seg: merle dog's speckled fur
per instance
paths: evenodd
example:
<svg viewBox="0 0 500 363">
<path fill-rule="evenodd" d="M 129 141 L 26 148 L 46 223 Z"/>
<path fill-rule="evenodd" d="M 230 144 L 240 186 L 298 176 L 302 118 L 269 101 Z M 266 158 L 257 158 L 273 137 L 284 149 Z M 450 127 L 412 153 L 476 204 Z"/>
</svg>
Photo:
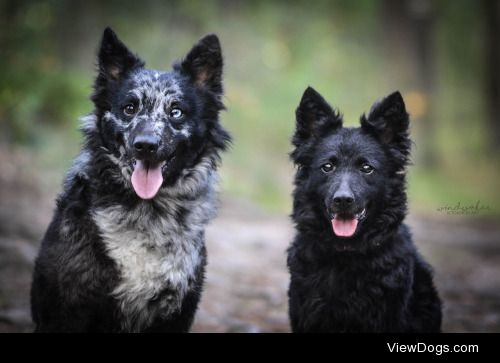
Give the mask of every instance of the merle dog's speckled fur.
<svg viewBox="0 0 500 363">
<path fill-rule="evenodd" d="M 144 69 L 144 62 L 128 50 L 109 28 L 104 31 L 98 58 L 98 74 L 92 99 L 95 105 L 95 111 L 83 119 L 84 147 L 66 177 L 63 193 L 59 196 L 54 217 L 45 235 L 35 267 L 32 289 L 32 315 L 38 332 L 85 331 L 123 332 L 130 331 L 189 331 L 202 290 L 206 260 L 203 229 L 216 212 L 217 167 L 220 151 L 224 150 L 230 138 L 219 122 L 218 115 L 222 108 L 222 57 L 219 42 L 215 35 L 208 35 L 197 43 L 183 60 L 175 64 L 173 71 L 163 72 Z M 152 162 L 165 162 L 162 172 L 164 183 L 153 200 L 141 200 L 134 191 L 130 180 L 135 161 L 132 145 L 133 138 L 147 128 L 162 140 Z M 132 102 L 138 111 L 133 115 L 124 114 L 124 107 Z M 183 115 L 173 120 L 169 112 L 174 107 L 182 109 Z"/>
<path fill-rule="evenodd" d="M 311 87 L 305 91 L 296 113 L 297 119 L 296 132 L 292 140 L 295 148 L 290 156 L 298 167 L 295 179 L 294 201 L 292 217 L 296 228 L 296 236 L 288 251 L 288 265 L 291 275 L 289 291 L 289 313 L 293 332 L 439 332 L 441 325 L 441 303 L 432 280 L 431 268 L 416 251 L 408 227 L 403 223 L 407 210 L 405 170 L 409 160 L 411 142 L 408 133 L 409 120 L 402 97 L 396 92 L 374 104 L 367 116 L 362 116 L 360 128 L 343 128 L 341 116 Z M 333 198 L 340 187 L 348 189 L 353 198 L 349 214 L 366 209 L 352 237 L 338 237 L 333 231 L 331 221 L 337 211 Z M 327 163 L 331 163 L 335 168 L 321 169 Z M 363 172 L 362 166 L 366 164 L 372 166 Z"/>
</svg>

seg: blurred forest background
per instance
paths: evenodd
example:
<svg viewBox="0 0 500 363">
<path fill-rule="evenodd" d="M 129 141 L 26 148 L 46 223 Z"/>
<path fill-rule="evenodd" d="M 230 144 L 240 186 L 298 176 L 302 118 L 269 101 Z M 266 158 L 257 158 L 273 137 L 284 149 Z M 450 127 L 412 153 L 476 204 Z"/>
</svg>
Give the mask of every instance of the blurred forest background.
<svg viewBox="0 0 500 363">
<path fill-rule="evenodd" d="M 401 90 L 410 114 L 414 146 L 409 178 L 410 209 L 417 237 L 427 238 L 434 225 L 438 230 L 433 236 L 436 241 L 465 238 L 468 244 L 484 240 L 489 250 L 475 260 L 470 260 L 467 253 L 454 262 L 458 265 L 481 263 L 499 256 L 498 225 L 500 214 L 500 36 L 500 0 L 400 0 L 232 1 L 130 0 L 121 1 L 75 0 L 0 0 L 0 241 L 5 257 L 13 249 L 31 263 L 41 235 L 50 219 L 54 196 L 60 189 L 62 176 L 81 146 L 78 118 L 93 110 L 90 97 L 95 69 L 95 54 L 103 29 L 109 25 L 128 46 L 142 57 L 150 68 L 169 69 L 172 62 L 186 54 L 194 42 L 206 33 L 213 32 L 220 37 L 225 58 L 225 103 L 228 109 L 222 116 L 222 122 L 235 138 L 232 149 L 224 155 L 221 173 L 223 208 L 222 216 L 238 216 L 231 208 L 242 211 L 234 232 L 245 231 L 245 223 L 257 215 L 277 222 L 269 227 L 271 236 L 282 230 L 283 244 L 275 251 L 279 264 L 283 264 L 284 250 L 292 233 L 286 215 L 290 212 L 293 169 L 288 157 L 296 107 L 305 88 L 310 84 L 343 113 L 347 126 L 357 126 L 360 115 L 368 110 L 375 100 L 395 90 Z M 0 256 L 1 268 L 0 283 L 0 322 L 26 321 L 26 293 L 29 280 L 17 280 L 16 266 Z M 469 323 L 449 321 L 450 330 L 498 330 L 500 303 L 496 294 L 488 307 L 470 316 Z M 266 327 L 271 331 L 285 331 L 283 299 L 270 297 L 271 305 L 275 302 L 280 328 Z M 432 263 L 448 260 L 450 249 L 446 246 L 439 257 L 430 257 Z M 460 271 L 452 282 L 442 282 L 454 287 L 469 272 Z M 282 270 L 277 278 L 282 289 L 286 289 L 286 273 Z M 222 330 L 218 321 L 197 330 Z M 465 302 L 472 308 L 484 295 Z M 263 236 L 257 251 L 265 250 L 267 242 Z M 490 322 L 474 327 L 480 316 Z M 457 303 L 464 303 L 464 295 L 453 295 Z M 208 317 L 213 310 L 202 308 L 201 315 Z M 22 290 L 16 303 L 6 297 L 15 295 Z M 24 271 L 27 277 L 32 267 L 28 264 Z M 471 225 L 468 233 L 456 232 Z M 498 277 L 498 269 L 486 276 Z M 452 214 L 444 212 L 443 208 L 454 209 Z M 262 231 L 262 223 L 257 223 L 256 229 Z"/>
<path fill-rule="evenodd" d="M 367 0 L 361 1 L 174 1 L 156 0 L 135 1 L 59 0 L 15 1 L 1 0 L 0 26 L 0 142 L 24 146 L 36 151 L 37 163 L 49 170 L 66 168 L 80 147 L 77 119 L 93 109 L 89 99 L 94 73 L 95 53 L 103 28 L 110 24 L 131 49 L 140 54 L 151 68 L 168 69 L 172 61 L 184 55 L 198 38 L 211 31 L 220 35 L 226 61 L 225 75 L 227 112 L 221 118 L 234 137 L 233 150 L 225 156 L 222 177 L 224 191 L 248 198 L 276 211 L 289 211 L 292 169 L 287 157 L 290 147 L 289 141 L 294 125 L 294 110 L 306 85 L 313 86 L 342 111 L 348 125 L 357 125 L 360 116 L 378 98 L 398 89 L 403 93 L 412 117 L 415 162 L 409 183 L 413 207 L 424 210 L 445 205 L 474 203 L 478 200 L 489 205 L 491 214 L 499 214 L 500 196 L 498 190 L 500 135 L 499 25 L 497 1 L 444 0 L 432 1 Z"/>
</svg>

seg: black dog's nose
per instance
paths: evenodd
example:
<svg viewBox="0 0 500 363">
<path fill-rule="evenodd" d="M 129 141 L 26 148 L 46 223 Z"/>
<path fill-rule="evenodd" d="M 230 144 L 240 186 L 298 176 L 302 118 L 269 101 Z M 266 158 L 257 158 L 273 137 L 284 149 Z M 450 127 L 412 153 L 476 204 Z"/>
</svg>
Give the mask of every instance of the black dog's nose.
<svg viewBox="0 0 500 363">
<path fill-rule="evenodd" d="M 154 135 L 139 135 L 134 139 L 133 146 L 135 151 L 139 157 L 149 157 L 154 155 L 158 151 L 160 142 L 159 138 Z"/>
<path fill-rule="evenodd" d="M 354 198 L 352 194 L 345 192 L 341 193 L 337 193 L 334 197 L 333 201 L 336 207 L 342 208 L 346 208 L 350 207 L 353 203 L 354 202 Z"/>
<path fill-rule="evenodd" d="M 355 200 L 353 192 L 350 187 L 349 180 L 348 176 L 343 176 L 340 185 L 333 195 L 333 204 L 335 209 L 344 210 L 344 211 L 353 206 Z"/>
</svg>

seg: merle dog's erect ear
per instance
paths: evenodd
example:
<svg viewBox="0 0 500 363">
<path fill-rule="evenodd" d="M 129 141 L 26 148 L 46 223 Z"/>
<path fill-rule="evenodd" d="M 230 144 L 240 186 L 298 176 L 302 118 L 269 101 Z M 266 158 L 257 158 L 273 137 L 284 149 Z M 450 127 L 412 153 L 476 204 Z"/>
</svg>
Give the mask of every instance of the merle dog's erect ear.
<svg viewBox="0 0 500 363">
<path fill-rule="evenodd" d="M 292 141 L 295 146 L 298 146 L 309 139 L 314 136 L 324 136 L 329 132 L 333 131 L 342 126 L 342 119 L 340 116 L 317 91 L 310 87 L 305 90 L 296 112 L 296 131 Z"/>
<path fill-rule="evenodd" d="M 99 77 L 109 80 L 117 81 L 123 78 L 127 73 L 136 68 L 144 66 L 144 62 L 130 51 L 118 38 L 111 28 L 107 27 L 104 31 L 98 55 Z"/>
<path fill-rule="evenodd" d="M 214 34 L 209 34 L 201 39 L 197 44 L 195 44 L 181 63 L 175 66 L 175 68 L 188 75 L 196 85 L 202 88 L 206 88 L 218 94 L 222 94 L 222 77 L 223 61 L 220 43 L 218 37 Z"/>
</svg>

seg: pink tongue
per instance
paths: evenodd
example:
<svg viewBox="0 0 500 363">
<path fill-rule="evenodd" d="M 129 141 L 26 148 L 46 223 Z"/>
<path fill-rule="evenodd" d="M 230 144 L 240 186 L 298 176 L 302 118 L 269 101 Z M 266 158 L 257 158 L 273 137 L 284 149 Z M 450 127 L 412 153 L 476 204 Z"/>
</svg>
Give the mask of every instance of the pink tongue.
<svg viewBox="0 0 500 363">
<path fill-rule="evenodd" d="M 138 196 L 143 199 L 150 199 L 154 198 L 162 184 L 163 180 L 161 169 L 161 165 L 159 163 L 155 168 L 150 167 L 146 167 L 142 161 L 137 160 L 131 179 L 132 184 L 135 191 Z"/>
<path fill-rule="evenodd" d="M 357 227 L 358 221 L 356 218 L 348 219 L 344 219 L 336 218 L 332 220 L 332 227 L 335 234 L 340 237 L 351 237 L 355 232 Z"/>
</svg>

